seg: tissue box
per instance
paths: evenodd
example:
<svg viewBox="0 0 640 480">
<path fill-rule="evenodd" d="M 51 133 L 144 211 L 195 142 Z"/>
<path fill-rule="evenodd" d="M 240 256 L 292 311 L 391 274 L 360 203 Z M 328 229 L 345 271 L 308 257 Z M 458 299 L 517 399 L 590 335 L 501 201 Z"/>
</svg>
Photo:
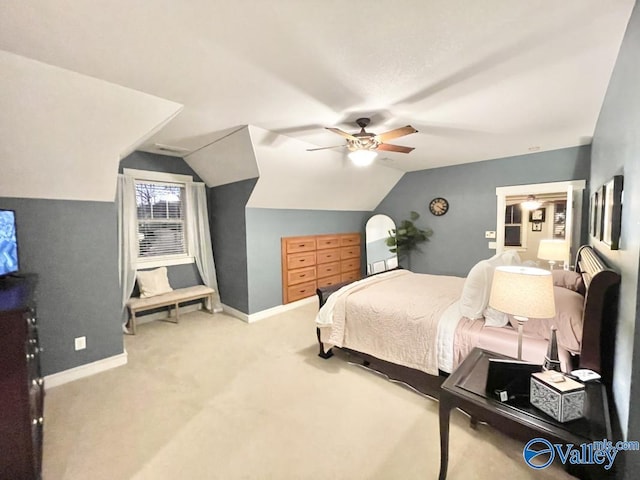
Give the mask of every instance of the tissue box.
<svg viewBox="0 0 640 480">
<path fill-rule="evenodd" d="M 560 422 L 566 422 L 583 417 L 583 412 L 585 397 L 585 389 L 584 384 L 575 381 L 564 376 L 564 381 L 556 382 L 552 381 L 552 376 L 558 375 L 558 372 L 552 371 L 546 371 L 531 374 L 530 397 L 531 404 L 543 411 L 550 416 Z"/>
</svg>

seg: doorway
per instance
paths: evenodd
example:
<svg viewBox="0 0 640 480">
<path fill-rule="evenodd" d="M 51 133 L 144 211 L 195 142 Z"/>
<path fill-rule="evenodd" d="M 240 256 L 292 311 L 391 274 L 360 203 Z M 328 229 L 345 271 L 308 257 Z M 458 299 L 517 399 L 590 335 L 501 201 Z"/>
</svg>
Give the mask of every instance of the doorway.
<svg viewBox="0 0 640 480">
<path fill-rule="evenodd" d="M 586 185 L 586 180 L 500 187 L 496 188 L 497 208 L 496 253 L 511 249 L 517 250 L 522 260 L 536 263 L 543 268 L 548 268 L 546 260 L 539 260 L 537 256 L 540 241 L 544 239 L 566 240 L 568 244 L 567 256 L 563 261 L 570 266 L 580 244 L 583 191 Z M 532 209 L 523 208 L 522 203 L 533 195 L 540 205 Z"/>
</svg>

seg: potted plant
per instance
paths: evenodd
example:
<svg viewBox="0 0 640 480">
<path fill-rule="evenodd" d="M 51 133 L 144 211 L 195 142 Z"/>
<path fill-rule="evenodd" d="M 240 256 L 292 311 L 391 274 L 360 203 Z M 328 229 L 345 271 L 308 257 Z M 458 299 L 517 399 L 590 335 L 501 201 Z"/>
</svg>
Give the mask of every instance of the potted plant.
<svg viewBox="0 0 640 480">
<path fill-rule="evenodd" d="M 420 215 L 414 211 L 410 211 L 410 219 L 401 221 L 400 225 L 394 229 L 389 231 L 389 236 L 386 240 L 386 245 L 390 247 L 390 251 L 397 254 L 400 260 L 406 258 L 408 267 L 410 268 L 410 255 L 412 251 L 416 250 L 420 251 L 419 244 L 429 240 L 429 237 L 434 233 L 430 228 L 422 229 L 416 226 L 414 222 L 419 219 Z"/>
</svg>

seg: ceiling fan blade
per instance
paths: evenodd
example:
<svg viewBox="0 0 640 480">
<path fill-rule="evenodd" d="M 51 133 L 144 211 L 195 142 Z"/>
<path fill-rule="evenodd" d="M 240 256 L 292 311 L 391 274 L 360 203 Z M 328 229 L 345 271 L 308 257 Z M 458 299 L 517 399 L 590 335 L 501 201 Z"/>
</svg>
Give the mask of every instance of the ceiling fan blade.
<svg viewBox="0 0 640 480">
<path fill-rule="evenodd" d="M 338 145 L 334 146 L 323 147 L 308 149 L 305 151 L 315 151 L 329 149 L 343 147 L 347 146 L 343 144 L 342 145 Z"/>
<path fill-rule="evenodd" d="M 377 150 L 388 151 L 392 152 L 405 153 L 409 153 L 414 150 L 414 147 L 408 147 L 389 144 L 382 143 L 375 149 Z"/>
<path fill-rule="evenodd" d="M 383 143 L 389 140 L 407 135 L 418 132 L 417 130 L 408 124 L 407 126 L 399 128 L 377 135 L 376 134 L 376 138 L 382 143 Z"/>
<path fill-rule="evenodd" d="M 331 131 L 348 139 L 354 140 L 358 139 L 354 136 L 337 128 L 327 127 L 325 127 L 326 129 Z"/>
</svg>

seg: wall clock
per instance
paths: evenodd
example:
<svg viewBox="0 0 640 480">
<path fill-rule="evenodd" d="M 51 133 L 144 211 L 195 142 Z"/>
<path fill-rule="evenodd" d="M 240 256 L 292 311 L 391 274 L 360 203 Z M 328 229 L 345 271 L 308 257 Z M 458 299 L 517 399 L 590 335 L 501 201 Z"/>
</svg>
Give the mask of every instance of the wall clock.
<svg viewBox="0 0 640 480">
<path fill-rule="evenodd" d="M 429 204 L 429 209 L 432 214 L 437 216 L 441 216 L 447 213 L 449 208 L 449 204 L 447 200 L 441 197 L 437 197 L 432 200 Z"/>
</svg>

